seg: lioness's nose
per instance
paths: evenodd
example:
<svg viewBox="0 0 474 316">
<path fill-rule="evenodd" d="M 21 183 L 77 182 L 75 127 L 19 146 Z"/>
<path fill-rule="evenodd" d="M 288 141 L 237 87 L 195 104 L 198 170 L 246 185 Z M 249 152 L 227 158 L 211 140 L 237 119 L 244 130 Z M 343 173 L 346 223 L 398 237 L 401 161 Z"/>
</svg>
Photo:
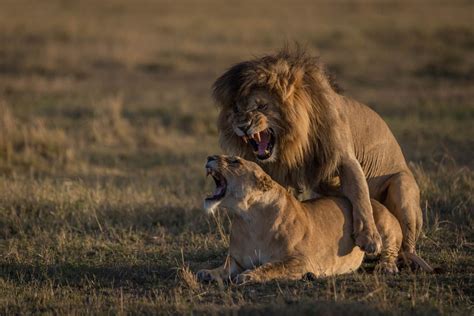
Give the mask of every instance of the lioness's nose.
<svg viewBox="0 0 474 316">
<path fill-rule="evenodd" d="M 207 158 L 207 162 L 211 162 L 212 161 L 217 160 L 217 156 L 213 155 L 214 156 L 208 156 Z"/>
</svg>

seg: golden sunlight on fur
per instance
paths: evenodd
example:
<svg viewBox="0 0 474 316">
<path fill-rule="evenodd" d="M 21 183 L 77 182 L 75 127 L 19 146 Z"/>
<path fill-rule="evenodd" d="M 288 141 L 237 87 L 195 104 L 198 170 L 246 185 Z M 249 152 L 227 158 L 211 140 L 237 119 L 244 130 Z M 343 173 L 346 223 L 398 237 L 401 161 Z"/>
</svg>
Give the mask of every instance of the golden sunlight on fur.
<svg viewBox="0 0 474 316">
<path fill-rule="evenodd" d="M 360 267 L 365 253 L 356 246 L 352 237 L 352 213 L 350 204 L 345 198 L 329 197 L 300 202 L 266 174 L 257 164 L 237 157 L 221 156 L 210 156 L 206 165 L 207 171 L 216 181 L 216 192 L 206 199 L 205 206 L 213 209 L 218 206 L 222 206 L 234 215 L 231 228 L 230 247 L 226 261 L 221 267 L 211 270 L 201 270 L 197 274 L 199 280 L 208 281 L 223 279 L 232 280 L 238 284 L 250 281 L 261 282 L 273 279 L 299 279 L 307 273 L 311 273 L 317 277 L 321 277 L 352 272 Z M 398 272 L 396 261 L 399 254 L 402 240 L 402 231 L 396 218 L 381 204 L 372 199 L 375 222 L 382 239 L 381 259 L 377 268 L 383 272 L 394 273 Z M 431 272 L 430 268 L 420 257 L 410 254 L 421 267 Z"/>
<path fill-rule="evenodd" d="M 403 235 L 403 249 L 411 253 L 415 253 L 415 243 L 421 231 L 422 223 L 418 186 L 406 163 L 399 145 L 385 122 L 370 108 L 340 94 L 337 86 L 318 59 L 310 56 L 300 48 L 293 51 L 287 49 L 275 54 L 236 64 L 215 81 L 213 95 L 220 108 L 218 123 L 220 145 L 226 153 L 240 156 L 258 163 L 272 178 L 285 187 L 295 192 L 310 190 L 317 193 L 346 196 L 354 207 L 354 232 L 357 244 L 368 253 L 378 253 L 383 245 L 376 228 L 370 198 L 375 199 L 385 205 L 401 224 Z"/>
</svg>

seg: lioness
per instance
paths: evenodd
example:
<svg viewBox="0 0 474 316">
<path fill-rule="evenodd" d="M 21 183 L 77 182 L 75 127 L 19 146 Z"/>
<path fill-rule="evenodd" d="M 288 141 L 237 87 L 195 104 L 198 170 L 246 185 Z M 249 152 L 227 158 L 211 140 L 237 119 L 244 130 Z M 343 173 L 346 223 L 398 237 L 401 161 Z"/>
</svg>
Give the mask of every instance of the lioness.
<svg viewBox="0 0 474 316">
<path fill-rule="evenodd" d="M 327 276 L 346 273 L 356 270 L 361 264 L 364 254 L 355 244 L 352 238 L 352 213 L 350 204 L 345 198 L 328 197 L 301 202 L 267 175 L 257 164 L 237 157 L 223 156 L 210 156 L 206 165 L 207 173 L 212 176 L 216 184 L 216 189 L 213 195 L 205 199 L 205 208 L 212 213 L 219 204 L 236 215 L 232 222 L 229 254 L 223 266 L 212 270 L 201 270 L 196 274 L 201 281 L 209 281 L 217 279 L 231 279 L 238 283 L 250 281 L 265 281 L 276 278 L 299 279 L 306 273 L 312 273 L 316 276 Z M 402 232 L 397 219 L 381 204 L 372 199 L 376 227 L 381 235 L 383 245 L 378 269 L 388 272 L 397 272 L 396 261 L 402 241 Z"/>
<path fill-rule="evenodd" d="M 216 80 L 213 86 L 213 96 L 220 109 L 218 121 L 219 143 L 226 153 L 257 162 L 273 179 L 282 185 L 295 191 L 307 189 L 324 194 L 333 194 L 333 188 L 351 201 L 353 208 L 353 227 L 357 245 L 369 253 L 377 253 L 381 246 L 381 240 L 376 228 L 372 211 L 371 198 L 383 203 L 397 218 L 402 228 L 403 236 L 403 251 L 414 252 L 416 241 L 421 231 L 422 221 L 418 186 L 406 162 L 397 140 L 381 117 L 368 107 L 339 93 L 338 88 L 327 74 L 319 59 L 309 56 L 302 49 L 294 51 L 284 50 L 275 54 L 236 64 Z"/>
</svg>

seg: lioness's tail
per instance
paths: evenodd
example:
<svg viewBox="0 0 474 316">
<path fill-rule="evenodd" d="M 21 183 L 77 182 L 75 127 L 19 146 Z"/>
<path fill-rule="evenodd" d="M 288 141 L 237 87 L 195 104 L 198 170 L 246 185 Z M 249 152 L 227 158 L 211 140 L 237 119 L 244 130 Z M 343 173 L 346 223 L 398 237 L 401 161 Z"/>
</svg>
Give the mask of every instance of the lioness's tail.
<svg viewBox="0 0 474 316">
<path fill-rule="evenodd" d="M 427 272 L 433 272 L 434 270 L 426 261 L 414 253 L 407 252 L 403 252 L 400 254 L 402 258 L 411 260 L 413 262 L 419 266 L 422 269 Z"/>
</svg>

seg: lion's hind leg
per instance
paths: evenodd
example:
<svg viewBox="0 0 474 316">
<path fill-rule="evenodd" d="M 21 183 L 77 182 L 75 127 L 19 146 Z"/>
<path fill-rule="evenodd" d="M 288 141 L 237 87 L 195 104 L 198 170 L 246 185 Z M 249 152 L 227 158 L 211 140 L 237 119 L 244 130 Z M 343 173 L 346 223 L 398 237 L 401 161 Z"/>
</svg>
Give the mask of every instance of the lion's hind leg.
<svg viewBox="0 0 474 316">
<path fill-rule="evenodd" d="M 402 250 L 411 253 L 415 253 L 415 249 L 416 241 L 420 234 L 423 220 L 420 205 L 420 195 L 418 186 L 413 176 L 410 171 L 405 171 L 393 176 L 389 181 L 387 192 L 387 197 L 384 203 L 387 207 L 398 220 L 402 230 L 403 235 Z"/>
</svg>

